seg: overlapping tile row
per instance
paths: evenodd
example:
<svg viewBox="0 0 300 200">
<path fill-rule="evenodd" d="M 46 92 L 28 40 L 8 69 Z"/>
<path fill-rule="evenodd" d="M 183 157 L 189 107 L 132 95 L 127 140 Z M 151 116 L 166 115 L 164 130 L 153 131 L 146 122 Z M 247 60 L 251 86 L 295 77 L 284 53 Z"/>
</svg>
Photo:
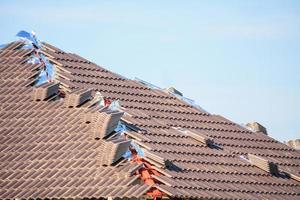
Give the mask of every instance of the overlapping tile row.
<svg viewBox="0 0 300 200">
<path fill-rule="evenodd" d="M 128 133 L 145 151 L 154 153 L 156 161 L 152 160 L 165 176 L 155 177 L 163 183 L 157 187 L 173 196 L 181 198 L 198 197 L 210 197 L 224 199 L 259 199 L 263 198 L 276 199 L 298 199 L 300 194 L 299 182 L 289 177 L 286 173 L 293 173 L 299 176 L 300 168 L 300 153 L 265 135 L 254 133 L 243 127 L 220 116 L 207 113 L 193 107 L 165 92 L 157 89 L 151 89 L 136 81 L 128 80 L 104 69 L 73 54 L 66 53 L 50 45 L 45 44 L 45 51 L 53 61 L 58 63 L 59 69 L 57 75 L 58 80 L 66 83 L 71 88 L 92 88 L 100 92 L 107 98 L 121 101 L 121 105 L 126 113 L 123 117 L 128 126 L 135 127 L 136 131 Z M 247 160 L 248 153 L 255 154 L 279 164 L 280 174 L 272 175 L 256 167 Z M 182 128 L 212 138 L 214 142 L 213 146 L 209 147 L 190 137 L 183 132 L 173 128 Z M 162 165 L 158 160 L 168 160 L 172 164 L 166 167 Z"/>
<path fill-rule="evenodd" d="M 153 176 L 160 184 L 155 187 L 172 197 L 184 198 L 205 197 L 225 199 L 259 199 L 263 198 L 280 199 L 297 199 L 299 195 L 299 182 L 292 179 L 283 173 L 275 176 L 271 175 L 256 167 L 241 157 L 251 153 L 267 158 L 278 164 L 280 170 L 299 174 L 299 153 L 272 139 L 262 134 L 255 134 L 244 128 L 220 116 L 212 115 L 196 109 L 166 92 L 156 89 L 151 89 L 136 81 L 128 80 L 74 54 L 66 53 L 46 43 L 44 52 L 55 67 L 56 71 L 55 80 L 59 82 L 62 88 L 70 92 L 83 88 L 99 90 L 103 96 L 112 100 L 119 99 L 125 114 L 122 119 L 128 126 L 137 129 L 129 134 L 145 151 L 146 159 L 161 173 L 160 177 Z M 39 71 L 40 66 L 28 64 L 30 50 L 14 50 L 23 44 L 13 43 L 0 52 L 5 55 L 0 57 L 1 83 L 1 112 L 0 116 L 1 148 L 1 155 L 0 160 L 4 162 L 1 177 L 5 181 L 0 183 L 7 189 L 1 190 L 0 197 L 11 198 L 22 198 L 97 197 L 138 197 L 149 190 L 150 186 L 139 184 L 132 184 L 140 179 L 127 172 L 137 168 L 127 163 L 123 166 L 109 167 L 100 166 L 95 157 L 99 156 L 102 147 L 88 134 L 90 126 L 83 121 L 85 108 L 66 109 L 64 102 L 36 102 L 32 100 L 32 88 L 27 86 L 31 84 Z M 180 127 L 208 137 L 213 139 L 213 146 L 208 146 L 192 138 L 183 131 L 176 129 Z M 34 180 L 28 188 L 23 189 L 22 185 L 27 185 L 27 179 Z M 106 169 L 106 173 L 98 173 Z M 60 177 L 67 177 L 63 181 Z M 23 162 L 27 160 L 32 162 Z"/>
<path fill-rule="evenodd" d="M 87 107 L 77 107 L 69 108 L 61 97 L 45 101 L 35 98 L 34 92 L 38 89 L 33 86 L 41 70 L 40 64 L 31 64 L 27 61 L 33 56 L 30 49 L 22 49 L 23 42 L 10 43 L 6 48 L 0 50 L 0 199 L 11 199 L 78 198 L 98 198 L 117 197 L 124 198 L 139 197 L 144 195 L 151 187 L 141 183 L 138 175 L 136 175 L 137 165 L 123 160 L 115 166 L 103 166 L 98 157 L 109 152 L 103 151 L 101 141 L 94 138 L 91 133 L 91 126 L 84 121 L 85 117 L 90 111 Z M 77 62 L 88 62 L 83 59 Z"/>
</svg>

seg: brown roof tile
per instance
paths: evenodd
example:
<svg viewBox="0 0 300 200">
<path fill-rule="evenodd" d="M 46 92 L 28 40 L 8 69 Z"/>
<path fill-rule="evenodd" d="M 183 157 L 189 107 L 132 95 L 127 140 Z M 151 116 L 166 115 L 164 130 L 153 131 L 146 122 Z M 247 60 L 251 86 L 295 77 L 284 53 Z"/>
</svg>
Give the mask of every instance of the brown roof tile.
<svg viewBox="0 0 300 200">
<path fill-rule="evenodd" d="M 158 190 L 168 197 L 181 198 L 251 199 L 298 199 L 300 195 L 299 175 L 300 171 L 299 152 L 280 143 L 266 135 L 254 133 L 237 124 L 217 115 L 213 115 L 195 108 L 165 91 L 150 88 L 136 81 L 125 79 L 77 55 L 65 52 L 47 43 L 43 43 L 43 52 L 56 69 L 55 80 L 60 85 L 46 84 L 36 88 L 33 85 L 42 66 L 37 64 L 31 64 L 27 62 L 34 50 L 21 49 L 23 42 L 13 42 L 0 51 L 0 93 L 0 178 L 0 199 L 21 198 L 77 198 L 140 197 L 152 190 Z M 106 109 L 95 109 L 92 90 L 99 91 L 105 99 L 121 100 L 122 111 L 111 112 Z M 130 139 L 139 145 L 144 152 L 144 163 L 135 163 L 122 159 L 122 155 L 129 149 L 130 143 Z M 266 164 L 253 163 L 253 159 L 248 160 L 247 154 L 256 155 L 278 166 L 279 172 L 272 174 L 260 168 Z M 151 175 L 155 185 L 144 184 L 140 176 L 140 171 L 146 169 L 149 164 L 156 174 Z M 113 132 L 120 120 L 128 126 L 124 136 L 118 136 Z"/>
</svg>

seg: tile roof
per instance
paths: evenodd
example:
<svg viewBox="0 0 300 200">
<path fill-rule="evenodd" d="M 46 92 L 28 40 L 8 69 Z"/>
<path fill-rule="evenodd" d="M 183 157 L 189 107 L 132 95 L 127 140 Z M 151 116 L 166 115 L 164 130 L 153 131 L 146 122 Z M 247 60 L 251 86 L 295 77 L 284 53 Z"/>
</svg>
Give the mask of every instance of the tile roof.
<svg viewBox="0 0 300 200">
<path fill-rule="evenodd" d="M 35 86 L 36 81 L 43 68 L 42 64 L 32 64 L 27 61 L 35 54 L 35 49 L 23 49 L 24 42 L 16 41 L 0 50 L 0 169 L 0 199 L 21 198 L 25 199 L 48 198 L 76 198 L 141 197 L 147 194 L 152 196 L 158 190 L 160 195 L 171 198 L 255 199 L 300 199 L 300 152 L 289 147 L 264 134 L 253 132 L 221 116 L 211 114 L 190 105 L 176 96 L 159 89 L 152 89 L 137 81 L 127 79 L 109 71 L 75 54 L 65 52 L 47 43 L 43 43 L 41 52 L 55 67 L 55 76 L 53 82 Z M 95 92 L 100 92 L 104 99 L 109 101 L 120 100 L 120 111 L 111 111 L 106 108 L 99 109 Z M 131 158 L 123 158 L 124 153 L 131 149 L 132 142 L 141 148 L 143 154 L 138 162 Z M 119 121 L 126 125 L 127 129 L 121 136 L 113 133 Z"/>
</svg>

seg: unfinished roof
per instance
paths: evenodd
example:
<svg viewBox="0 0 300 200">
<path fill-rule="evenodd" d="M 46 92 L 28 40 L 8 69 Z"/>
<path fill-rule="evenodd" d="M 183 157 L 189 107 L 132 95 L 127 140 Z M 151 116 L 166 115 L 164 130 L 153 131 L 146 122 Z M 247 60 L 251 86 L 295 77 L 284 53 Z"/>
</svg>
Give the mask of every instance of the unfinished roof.
<svg viewBox="0 0 300 200">
<path fill-rule="evenodd" d="M 33 45 L 30 49 L 25 41 L 18 41 L 9 44 L 0 51 L 0 186 L 0 199 L 70 198 L 147 197 L 186 198 L 242 199 L 300 199 L 300 153 L 264 134 L 253 132 L 221 116 L 210 114 L 187 103 L 180 96 L 168 91 L 151 88 L 141 82 L 127 79 L 109 71 L 75 54 L 65 52 L 45 42 L 39 47 Z M 43 83 L 38 83 L 42 72 L 47 71 L 46 60 L 56 72 Z M 114 101 L 119 99 L 119 105 L 112 108 Z M 31 62 L 33 58 L 38 58 L 39 62 Z"/>
</svg>

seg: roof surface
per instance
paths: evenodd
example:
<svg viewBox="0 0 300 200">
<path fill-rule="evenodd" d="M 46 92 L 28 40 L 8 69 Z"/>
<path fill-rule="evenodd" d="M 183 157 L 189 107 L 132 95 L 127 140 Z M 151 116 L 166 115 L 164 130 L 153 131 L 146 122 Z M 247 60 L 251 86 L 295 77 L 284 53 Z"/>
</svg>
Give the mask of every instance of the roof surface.
<svg viewBox="0 0 300 200">
<path fill-rule="evenodd" d="M 177 95 L 158 89 L 153 89 L 137 81 L 127 79 L 105 69 L 75 54 L 67 53 L 49 44 L 43 43 L 39 53 L 45 55 L 56 70 L 52 82 L 59 83 L 59 94 L 43 99 L 34 99 L 38 88 L 48 87 L 46 83 L 37 87 L 36 80 L 44 67 L 41 63 L 32 64 L 27 61 L 36 54 L 37 48 L 24 49 L 24 42 L 12 42 L 0 51 L 0 185 L 0 199 L 25 198 L 80 198 L 141 197 L 154 190 L 158 190 L 162 196 L 173 198 L 255 199 L 300 199 L 300 152 L 285 145 L 262 133 L 255 133 L 221 116 L 208 113 L 185 102 Z M 120 109 L 124 114 L 119 122 L 128 128 L 121 135 L 113 131 L 107 136 L 95 137 L 95 123 L 86 120 L 91 114 L 100 115 L 104 113 L 97 105 L 91 103 L 96 97 L 96 91 L 100 92 L 104 99 L 111 101 L 119 100 L 121 105 Z M 113 157 L 128 150 L 128 146 L 113 150 L 107 147 L 109 143 L 118 147 L 120 139 L 133 142 L 143 153 L 137 163 L 132 157 L 119 158 L 108 164 L 103 160 L 114 151 Z M 93 89 L 92 99 L 77 106 L 69 106 L 66 99 L 80 89 Z M 150 176 L 145 180 L 145 167 Z M 275 166 L 279 169 L 274 171 L 271 166 Z M 101 119 L 97 125 L 103 126 Z"/>
</svg>

